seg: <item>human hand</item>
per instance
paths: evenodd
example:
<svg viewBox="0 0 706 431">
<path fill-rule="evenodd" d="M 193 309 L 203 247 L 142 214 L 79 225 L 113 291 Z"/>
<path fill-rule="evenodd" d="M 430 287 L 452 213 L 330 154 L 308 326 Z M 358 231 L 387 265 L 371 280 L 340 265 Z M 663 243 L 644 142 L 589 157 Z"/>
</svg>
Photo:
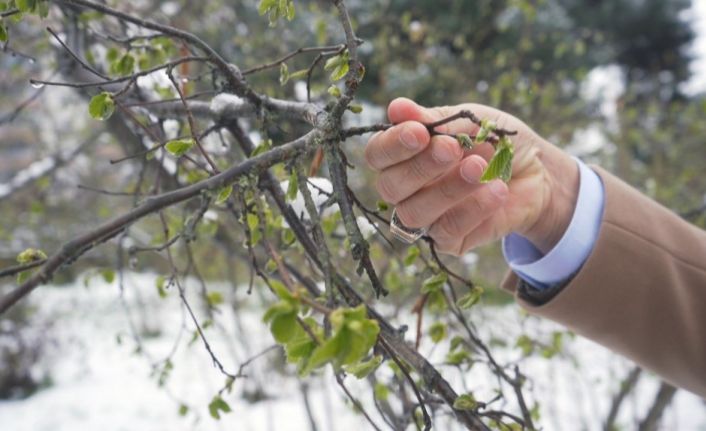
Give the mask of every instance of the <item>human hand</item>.
<svg viewBox="0 0 706 431">
<path fill-rule="evenodd" d="M 499 110 L 478 104 L 425 108 L 408 99 L 398 97 L 388 105 L 388 118 L 395 126 L 370 138 L 365 150 L 368 166 L 379 172 L 376 188 L 383 199 L 396 206 L 397 216 L 407 228 L 429 227 L 428 233 L 433 239 L 439 252 L 461 255 L 470 249 L 501 238 L 512 232 L 525 236 L 545 254 L 558 242 L 570 222 L 577 199 L 579 180 L 578 168 L 575 161 L 565 153 L 542 138 L 520 120 Z M 480 118 L 495 121 L 497 127 L 518 132 L 512 139 L 515 150 L 512 169 L 512 178 L 508 185 L 498 179 L 484 184 L 479 179 L 495 151 L 489 142 L 464 151 L 454 137 L 442 135 L 431 136 L 425 125 L 448 117 L 462 110 L 469 110 Z M 460 133 L 475 134 L 479 128 L 468 119 L 460 119 L 435 128 L 437 132 L 453 135 Z"/>
</svg>

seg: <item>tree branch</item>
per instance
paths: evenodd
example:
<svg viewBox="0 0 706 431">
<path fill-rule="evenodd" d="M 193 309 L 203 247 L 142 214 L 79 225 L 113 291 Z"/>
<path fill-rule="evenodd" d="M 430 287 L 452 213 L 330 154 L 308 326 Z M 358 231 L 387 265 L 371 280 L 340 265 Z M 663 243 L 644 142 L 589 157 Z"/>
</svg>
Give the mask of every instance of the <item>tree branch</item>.
<svg viewBox="0 0 706 431">
<path fill-rule="evenodd" d="M 287 144 L 276 147 L 269 151 L 247 160 L 224 171 L 208 179 L 189 186 L 149 198 L 132 210 L 99 226 L 93 230 L 63 244 L 57 252 L 49 258 L 37 273 L 16 289 L 0 299 L 0 315 L 38 286 L 48 281 L 57 269 L 76 258 L 97 244 L 102 239 L 116 234 L 143 217 L 167 207 L 191 198 L 206 190 L 212 190 L 231 183 L 241 176 L 259 171 L 280 162 L 294 158 L 305 150 L 318 135 L 318 131 L 313 131 Z"/>
</svg>

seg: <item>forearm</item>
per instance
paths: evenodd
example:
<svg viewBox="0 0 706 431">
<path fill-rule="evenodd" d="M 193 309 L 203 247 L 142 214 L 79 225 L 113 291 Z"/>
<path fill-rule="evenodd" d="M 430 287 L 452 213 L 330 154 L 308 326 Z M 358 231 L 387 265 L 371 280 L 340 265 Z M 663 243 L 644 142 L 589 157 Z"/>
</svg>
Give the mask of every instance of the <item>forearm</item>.
<svg viewBox="0 0 706 431">
<path fill-rule="evenodd" d="M 672 383 L 706 397 L 706 342 L 706 314 L 702 311 L 706 300 L 706 232 L 699 230 L 605 171 L 596 168 L 605 186 L 605 210 L 598 237 L 592 252 L 576 275 L 547 302 L 539 303 L 515 274 L 510 274 L 503 282 L 504 288 L 515 292 L 521 305 L 534 314 L 554 320 L 650 369 Z"/>
</svg>

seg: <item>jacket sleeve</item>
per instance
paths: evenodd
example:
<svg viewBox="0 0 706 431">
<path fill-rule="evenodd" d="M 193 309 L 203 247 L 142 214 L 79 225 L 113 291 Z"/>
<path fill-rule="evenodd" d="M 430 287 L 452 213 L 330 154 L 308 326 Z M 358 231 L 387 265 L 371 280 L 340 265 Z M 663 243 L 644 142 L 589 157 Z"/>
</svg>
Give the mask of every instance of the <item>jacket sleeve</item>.
<svg viewBox="0 0 706 431">
<path fill-rule="evenodd" d="M 706 232 L 697 228 L 604 170 L 593 167 L 602 179 L 605 189 L 605 204 L 602 224 L 593 250 L 582 267 L 568 283 L 549 296 L 538 298 L 530 293 L 528 287 L 512 272 L 503 279 L 502 287 L 514 293 L 518 302 L 531 313 L 561 323 L 575 332 L 605 346 L 656 373 L 669 382 L 706 398 Z"/>
</svg>

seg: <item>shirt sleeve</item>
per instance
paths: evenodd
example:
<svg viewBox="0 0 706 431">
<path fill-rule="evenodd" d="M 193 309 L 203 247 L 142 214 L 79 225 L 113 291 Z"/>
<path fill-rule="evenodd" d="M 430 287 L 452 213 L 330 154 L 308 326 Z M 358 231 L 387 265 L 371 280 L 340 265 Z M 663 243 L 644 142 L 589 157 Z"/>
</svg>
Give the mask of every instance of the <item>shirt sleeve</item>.
<svg viewBox="0 0 706 431">
<path fill-rule="evenodd" d="M 564 283 L 579 270 L 590 254 L 597 239 L 602 219 L 605 196 L 603 185 L 598 175 L 578 159 L 575 159 L 579 167 L 579 191 L 576 207 L 569 225 L 563 236 L 553 249 L 544 255 L 526 238 L 513 232 L 502 240 L 502 248 L 504 256 L 512 271 L 533 287 L 537 289 L 547 289 Z"/>
</svg>

